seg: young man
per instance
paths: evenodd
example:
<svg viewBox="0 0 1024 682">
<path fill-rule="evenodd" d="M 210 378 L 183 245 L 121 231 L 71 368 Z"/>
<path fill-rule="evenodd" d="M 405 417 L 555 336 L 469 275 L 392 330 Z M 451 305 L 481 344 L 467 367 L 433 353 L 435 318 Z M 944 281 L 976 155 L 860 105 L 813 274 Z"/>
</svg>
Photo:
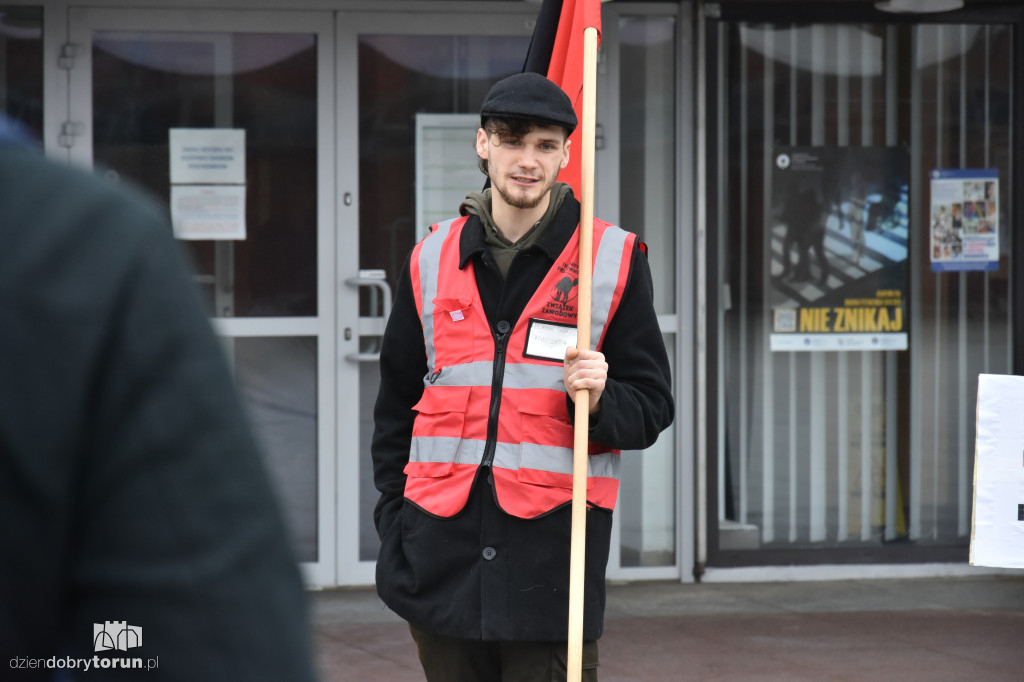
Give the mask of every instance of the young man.
<svg viewBox="0 0 1024 682">
<path fill-rule="evenodd" d="M 547 680 L 565 673 L 568 606 L 574 400 L 577 389 L 589 389 L 591 419 L 584 624 L 584 679 L 596 680 L 597 645 L 603 626 L 605 568 L 618 483 L 619 451 L 647 448 L 672 421 L 673 405 L 668 361 L 652 301 L 652 281 L 646 257 L 636 236 L 596 220 L 592 336 L 596 350 L 575 348 L 580 206 L 568 186 L 555 180 L 571 154 L 567 140 L 577 121 L 570 101 L 557 85 L 534 73 L 506 77 L 492 88 L 482 105 L 476 148 L 492 188 L 468 196 L 457 219 L 433 226 L 431 235 L 414 248 L 402 274 L 384 338 L 372 453 L 379 500 L 374 518 L 382 541 L 377 573 L 378 590 L 385 603 L 409 622 L 428 681 Z"/>
</svg>

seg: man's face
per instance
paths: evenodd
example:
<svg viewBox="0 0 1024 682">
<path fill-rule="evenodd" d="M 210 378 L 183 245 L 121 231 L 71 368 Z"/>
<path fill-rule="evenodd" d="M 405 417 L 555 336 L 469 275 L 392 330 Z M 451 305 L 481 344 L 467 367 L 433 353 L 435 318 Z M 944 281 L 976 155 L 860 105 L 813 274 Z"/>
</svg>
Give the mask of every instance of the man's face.
<svg viewBox="0 0 1024 682">
<path fill-rule="evenodd" d="M 567 165 L 569 158 L 569 144 L 563 128 L 556 126 L 538 125 L 523 136 L 508 135 L 503 138 L 479 128 L 477 136 L 476 150 L 481 159 L 486 159 L 492 187 L 502 201 L 515 208 L 524 209 L 534 209 L 546 198 L 558 175 L 559 171 Z"/>
</svg>

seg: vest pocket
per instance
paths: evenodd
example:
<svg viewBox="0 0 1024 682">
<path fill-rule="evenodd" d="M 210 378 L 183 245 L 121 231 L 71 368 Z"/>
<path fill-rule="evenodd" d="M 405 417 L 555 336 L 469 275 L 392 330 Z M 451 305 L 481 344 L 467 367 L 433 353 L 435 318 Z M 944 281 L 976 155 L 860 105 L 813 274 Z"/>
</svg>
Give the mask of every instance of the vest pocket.
<svg viewBox="0 0 1024 682">
<path fill-rule="evenodd" d="M 404 468 L 404 473 L 410 476 L 429 478 L 449 476 L 461 449 L 469 395 L 469 387 L 427 387 L 413 409 L 418 413 L 414 422 L 409 461 Z"/>
<path fill-rule="evenodd" d="M 438 297 L 433 300 L 434 312 L 433 311 L 435 367 L 445 367 L 470 362 L 473 358 L 475 327 L 479 322 L 474 318 L 481 312 L 474 309 L 472 299 Z"/>
<path fill-rule="evenodd" d="M 566 447 L 571 449 L 573 445 L 573 427 L 567 418 L 555 417 L 541 405 L 531 401 L 525 401 L 519 407 L 521 415 L 521 442 Z M 564 397 L 558 400 L 558 408 L 565 412 Z"/>
<path fill-rule="evenodd" d="M 520 457 L 517 479 L 521 482 L 536 485 L 571 489 L 573 464 L 573 427 L 566 418 L 551 416 L 560 410 L 565 412 L 564 393 L 557 393 L 557 400 L 526 401 L 519 407 L 521 415 L 521 436 Z M 594 483 L 588 479 L 588 489 Z"/>
</svg>

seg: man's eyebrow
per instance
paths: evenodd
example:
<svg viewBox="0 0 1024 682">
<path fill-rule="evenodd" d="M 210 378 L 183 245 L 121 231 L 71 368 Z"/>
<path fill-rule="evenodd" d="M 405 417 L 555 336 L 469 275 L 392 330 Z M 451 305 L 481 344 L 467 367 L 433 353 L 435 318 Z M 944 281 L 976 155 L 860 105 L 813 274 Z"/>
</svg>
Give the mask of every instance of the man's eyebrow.
<svg viewBox="0 0 1024 682">
<path fill-rule="evenodd" d="M 557 144 L 561 144 L 563 141 L 555 136 L 550 138 L 541 138 L 537 143 Z"/>
</svg>

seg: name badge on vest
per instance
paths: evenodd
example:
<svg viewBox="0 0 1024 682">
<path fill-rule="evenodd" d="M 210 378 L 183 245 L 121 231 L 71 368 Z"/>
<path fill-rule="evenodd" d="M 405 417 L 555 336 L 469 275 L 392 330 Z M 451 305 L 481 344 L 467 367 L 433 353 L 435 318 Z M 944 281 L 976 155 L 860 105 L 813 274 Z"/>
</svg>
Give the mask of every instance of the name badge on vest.
<svg viewBox="0 0 1024 682">
<path fill-rule="evenodd" d="M 576 347 L 577 341 L 577 329 L 575 325 L 538 319 L 529 319 L 526 344 L 523 355 L 528 358 L 558 361 L 563 361 L 567 347 Z"/>
</svg>

